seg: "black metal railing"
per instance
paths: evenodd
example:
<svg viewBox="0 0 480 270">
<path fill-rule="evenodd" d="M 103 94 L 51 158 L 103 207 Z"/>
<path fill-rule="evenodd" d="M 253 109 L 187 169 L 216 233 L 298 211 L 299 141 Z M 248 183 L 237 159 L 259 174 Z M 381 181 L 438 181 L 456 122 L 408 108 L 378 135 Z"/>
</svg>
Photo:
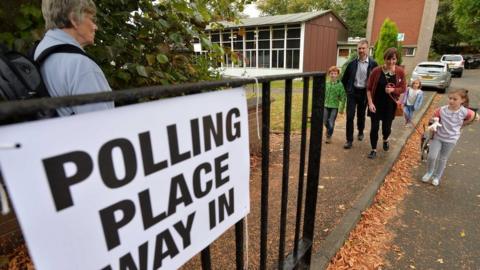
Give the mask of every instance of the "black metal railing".
<svg viewBox="0 0 480 270">
<path fill-rule="evenodd" d="M 270 145 L 270 123 L 271 81 L 285 80 L 285 90 L 283 146 L 283 160 L 280 221 L 278 257 L 277 269 L 294 269 L 309 265 L 312 253 L 318 187 L 320 175 L 320 162 L 322 146 L 322 142 L 325 78 L 325 74 L 318 72 L 304 73 L 237 79 L 231 79 L 166 86 L 153 86 L 87 95 L 7 102 L 0 103 L 0 121 L 34 114 L 40 111 L 50 110 L 55 108 L 107 101 L 134 103 L 139 100 L 163 98 L 217 90 L 221 88 L 241 86 L 257 82 L 262 84 L 262 138 L 260 236 L 259 269 L 267 269 L 267 258 L 276 255 L 267 253 L 268 233 Z M 299 157 L 299 165 L 297 199 L 293 250 L 286 256 L 285 246 L 286 227 L 289 186 L 290 152 L 292 97 L 292 79 L 303 78 L 301 141 Z M 236 268 L 241 269 L 246 268 L 245 261 L 246 256 L 244 248 L 245 242 L 245 220 L 241 220 L 235 226 Z M 201 251 L 201 264 L 203 269 L 212 269 L 210 246 Z M 309 141 L 307 145 L 307 118 L 310 89 L 312 91 Z M 306 160 L 308 163 L 306 181 L 304 176 Z M 308 88 L 313 77 L 312 89 Z M 307 161 L 306 152 L 307 146 L 309 151 Z"/>
</svg>

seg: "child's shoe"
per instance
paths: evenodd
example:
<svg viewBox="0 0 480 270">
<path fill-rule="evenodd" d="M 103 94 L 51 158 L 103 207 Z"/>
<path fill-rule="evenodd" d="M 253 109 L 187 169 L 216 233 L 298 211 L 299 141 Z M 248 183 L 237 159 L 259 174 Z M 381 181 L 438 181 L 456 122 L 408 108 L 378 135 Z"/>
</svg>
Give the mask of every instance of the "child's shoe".
<svg viewBox="0 0 480 270">
<path fill-rule="evenodd" d="M 437 178 L 433 178 L 432 183 L 432 185 L 437 186 L 439 185 L 439 179 Z"/>
<path fill-rule="evenodd" d="M 430 179 L 432 175 L 432 173 L 428 173 L 428 171 L 422 178 L 422 182 L 428 182 Z"/>
<path fill-rule="evenodd" d="M 326 142 L 326 144 L 330 144 L 331 142 L 331 136 L 326 136 L 325 144 Z"/>
</svg>

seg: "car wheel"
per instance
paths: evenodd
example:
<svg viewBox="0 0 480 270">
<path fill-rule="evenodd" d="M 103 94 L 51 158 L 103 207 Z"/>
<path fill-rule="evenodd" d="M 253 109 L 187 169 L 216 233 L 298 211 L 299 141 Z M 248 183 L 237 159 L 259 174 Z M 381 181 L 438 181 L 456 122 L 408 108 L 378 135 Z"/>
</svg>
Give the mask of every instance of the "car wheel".
<svg viewBox="0 0 480 270">
<path fill-rule="evenodd" d="M 446 88 L 439 88 L 438 90 L 437 88 L 437 93 L 442 93 L 442 94 L 446 92 Z"/>
<path fill-rule="evenodd" d="M 463 73 L 463 71 L 461 71 L 458 75 L 459 78 L 462 77 Z"/>
</svg>

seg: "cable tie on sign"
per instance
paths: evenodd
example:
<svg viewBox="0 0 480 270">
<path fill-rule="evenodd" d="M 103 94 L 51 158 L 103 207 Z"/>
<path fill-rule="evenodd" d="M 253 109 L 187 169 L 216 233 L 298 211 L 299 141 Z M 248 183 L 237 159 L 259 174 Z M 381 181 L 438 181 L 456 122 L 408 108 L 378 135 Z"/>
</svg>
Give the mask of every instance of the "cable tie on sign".
<svg viewBox="0 0 480 270">
<path fill-rule="evenodd" d="M 14 143 L 8 144 L 4 143 L 0 143 L 0 150 L 7 149 L 16 149 L 21 148 L 21 144 L 19 143 Z"/>
</svg>

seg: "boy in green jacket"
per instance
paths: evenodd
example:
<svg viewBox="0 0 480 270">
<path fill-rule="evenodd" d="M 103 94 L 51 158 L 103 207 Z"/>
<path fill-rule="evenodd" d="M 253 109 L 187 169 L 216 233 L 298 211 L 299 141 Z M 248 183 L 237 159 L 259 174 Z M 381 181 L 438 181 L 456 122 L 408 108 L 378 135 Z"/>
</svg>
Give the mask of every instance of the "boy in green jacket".
<svg viewBox="0 0 480 270">
<path fill-rule="evenodd" d="M 339 67 L 333 66 L 328 69 L 328 76 L 329 78 L 326 83 L 324 118 L 324 123 L 327 131 L 326 134 L 326 144 L 331 143 L 331 138 L 333 134 L 336 117 L 339 111 L 343 115 L 345 108 L 346 94 L 342 83 L 338 79 L 340 72 Z"/>
</svg>

